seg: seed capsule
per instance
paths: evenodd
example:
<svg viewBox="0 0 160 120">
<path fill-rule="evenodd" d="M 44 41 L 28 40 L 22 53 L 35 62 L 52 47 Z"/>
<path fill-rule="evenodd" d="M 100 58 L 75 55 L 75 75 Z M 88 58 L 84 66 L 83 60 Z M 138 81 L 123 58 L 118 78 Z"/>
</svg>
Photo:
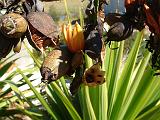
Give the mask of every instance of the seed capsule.
<svg viewBox="0 0 160 120">
<path fill-rule="evenodd" d="M 27 20 L 29 24 L 29 25 L 28 29 L 27 34 L 26 36 L 30 44 L 36 49 L 42 52 L 43 52 L 43 51 L 47 46 L 52 47 L 58 46 L 59 44 L 59 28 L 50 15 L 44 12 L 30 12 L 27 16 Z"/>
<path fill-rule="evenodd" d="M 26 20 L 20 15 L 15 13 L 10 13 L 5 15 L 1 18 L 0 25 L 0 29 L 3 34 L 8 37 L 13 38 L 19 38 L 26 32 L 28 24 Z"/>
<path fill-rule="evenodd" d="M 70 62 L 71 58 L 71 54 L 70 53 L 66 47 L 61 47 L 56 49 L 55 48 L 52 52 L 51 51 L 45 59 L 40 70 L 41 72 L 42 77 L 42 81 L 46 81 L 46 79 L 49 84 L 52 81 L 54 81 L 58 79 L 62 76 L 66 74 L 67 74 L 67 73 L 71 67 Z"/>
<path fill-rule="evenodd" d="M 104 79 L 105 72 L 100 69 L 100 65 L 98 63 L 96 64 L 95 64 L 89 68 L 89 69 L 85 71 L 83 78 L 83 82 L 85 85 L 92 86 L 100 85 L 104 83 L 105 81 L 105 77 Z"/>
<path fill-rule="evenodd" d="M 18 42 L 19 42 L 19 38 L 9 38 L 5 36 L 5 35 L 0 32 L 0 59 L 4 58 L 5 57 L 9 54 L 13 47 L 17 46 Z"/>
</svg>

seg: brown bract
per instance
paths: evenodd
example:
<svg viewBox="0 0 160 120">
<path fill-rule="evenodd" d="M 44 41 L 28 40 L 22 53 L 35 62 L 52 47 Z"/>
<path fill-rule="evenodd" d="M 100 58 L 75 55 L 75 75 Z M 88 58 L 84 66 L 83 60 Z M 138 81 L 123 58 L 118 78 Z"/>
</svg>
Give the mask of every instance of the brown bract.
<svg viewBox="0 0 160 120">
<path fill-rule="evenodd" d="M 59 37 L 58 33 L 59 35 L 58 27 L 54 21 L 53 21 L 52 17 L 47 14 L 48 13 L 42 12 L 31 12 L 27 15 L 27 19 L 29 23 L 28 31 L 27 36 L 27 37 L 32 46 L 37 49 L 41 51 L 43 51 L 44 48 L 48 46 L 53 47 L 57 46 L 59 42 Z"/>
</svg>

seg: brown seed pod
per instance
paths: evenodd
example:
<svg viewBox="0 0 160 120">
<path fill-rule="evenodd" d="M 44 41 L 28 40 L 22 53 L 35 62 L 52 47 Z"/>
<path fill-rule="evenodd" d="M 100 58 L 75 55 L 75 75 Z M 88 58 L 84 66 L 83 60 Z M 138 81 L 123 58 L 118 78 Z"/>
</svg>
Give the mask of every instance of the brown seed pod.
<svg viewBox="0 0 160 120">
<path fill-rule="evenodd" d="M 110 26 L 117 22 L 123 21 L 122 14 L 116 13 L 108 13 L 105 17 L 104 21 L 107 22 L 108 25 Z"/>
<path fill-rule="evenodd" d="M 59 41 L 59 34 L 58 36 L 59 31 L 57 26 L 54 22 L 51 16 L 50 17 L 47 13 L 43 12 L 30 12 L 27 16 L 27 18 L 29 25 L 27 36 L 28 39 L 31 45 L 35 48 L 41 51 L 42 52 L 44 48 L 48 46 L 52 47 L 56 47 L 54 46 L 58 45 Z"/>
<path fill-rule="evenodd" d="M 26 32 L 28 24 L 26 20 L 20 15 L 15 13 L 10 13 L 5 15 L 1 18 L 0 23 L 0 29 L 2 33 L 6 36 L 10 38 L 19 38 Z"/>
<path fill-rule="evenodd" d="M 70 62 L 72 57 L 70 52 L 68 50 L 66 46 L 65 47 L 61 47 L 53 50 L 53 51 L 49 53 L 47 57 L 45 59 L 40 70 L 42 77 L 42 81 L 44 81 L 44 83 L 47 79 L 47 83 L 51 83 L 49 82 L 54 81 L 58 79 L 62 76 L 68 74 L 66 73 L 70 70 L 71 66 Z"/>
<path fill-rule="evenodd" d="M 104 74 L 106 73 L 104 71 L 100 70 L 100 66 L 97 62 L 97 64 L 95 64 L 89 68 L 89 69 L 85 71 L 83 78 L 83 80 L 82 80 L 85 85 L 91 86 L 95 86 L 103 84 L 105 81 Z"/>
<path fill-rule="evenodd" d="M 10 38 L 6 37 L 3 33 L 2 35 L 2 32 L 0 32 L 0 59 L 1 59 L 7 56 L 12 49 L 13 47 L 17 46 L 18 42 L 19 42 L 19 38 Z"/>
</svg>

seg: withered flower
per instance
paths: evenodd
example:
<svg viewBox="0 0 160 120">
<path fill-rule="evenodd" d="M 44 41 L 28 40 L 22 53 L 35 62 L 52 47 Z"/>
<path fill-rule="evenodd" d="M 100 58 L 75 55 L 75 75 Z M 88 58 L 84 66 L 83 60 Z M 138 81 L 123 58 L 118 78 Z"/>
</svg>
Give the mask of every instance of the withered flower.
<svg viewBox="0 0 160 120">
<path fill-rule="evenodd" d="M 148 25 L 150 30 L 152 31 L 150 32 L 155 32 L 156 34 L 160 34 L 160 27 L 159 29 L 160 26 L 160 22 L 158 13 L 156 17 L 159 19 L 157 20 L 153 17 L 154 15 L 153 16 L 153 11 L 150 9 L 148 5 L 144 4 L 144 8 L 146 15 L 147 21 L 147 25 Z"/>
<path fill-rule="evenodd" d="M 64 35 L 65 40 L 69 50 L 73 53 L 79 52 L 80 51 L 84 49 L 84 36 L 82 27 L 76 22 L 76 23 L 72 31 L 72 25 L 69 23 L 67 26 L 65 25 L 62 26 L 62 31 Z"/>
</svg>

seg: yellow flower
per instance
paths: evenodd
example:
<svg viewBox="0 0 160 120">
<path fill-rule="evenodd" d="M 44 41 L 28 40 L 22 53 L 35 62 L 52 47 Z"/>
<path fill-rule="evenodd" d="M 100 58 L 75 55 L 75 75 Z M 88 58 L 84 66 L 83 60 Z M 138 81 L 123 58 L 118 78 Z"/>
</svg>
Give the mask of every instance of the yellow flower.
<svg viewBox="0 0 160 120">
<path fill-rule="evenodd" d="M 65 40 L 69 50 L 74 53 L 84 49 L 84 36 L 82 27 L 76 22 L 76 23 L 73 30 L 72 31 L 72 27 L 71 24 L 66 25 L 68 26 L 64 25 L 62 27 L 62 31 L 64 35 Z"/>
</svg>

